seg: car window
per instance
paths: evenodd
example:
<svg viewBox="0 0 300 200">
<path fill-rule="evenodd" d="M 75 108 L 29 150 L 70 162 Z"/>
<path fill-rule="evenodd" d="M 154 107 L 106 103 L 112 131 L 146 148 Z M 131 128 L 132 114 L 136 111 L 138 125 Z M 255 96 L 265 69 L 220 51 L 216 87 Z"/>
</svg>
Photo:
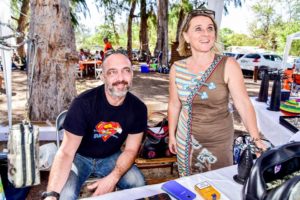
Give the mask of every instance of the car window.
<svg viewBox="0 0 300 200">
<path fill-rule="evenodd" d="M 282 58 L 281 57 L 277 55 L 273 55 L 274 59 L 274 61 L 282 61 Z"/>
<path fill-rule="evenodd" d="M 243 54 L 239 54 L 236 56 L 236 60 L 242 57 L 243 56 L 245 55 Z"/>
<path fill-rule="evenodd" d="M 271 61 L 282 61 L 281 57 L 277 55 L 263 55 L 264 58 Z"/>
<path fill-rule="evenodd" d="M 263 55 L 263 57 L 267 60 L 274 61 L 274 57 L 271 55 Z"/>
<path fill-rule="evenodd" d="M 233 53 L 226 53 L 228 52 L 224 53 L 225 55 L 231 57 L 235 57 L 235 54 Z"/>
<path fill-rule="evenodd" d="M 245 57 L 245 58 L 258 59 L 260 58 L 260 55 L 258 54 L 247 54 Z"/>
</svg>

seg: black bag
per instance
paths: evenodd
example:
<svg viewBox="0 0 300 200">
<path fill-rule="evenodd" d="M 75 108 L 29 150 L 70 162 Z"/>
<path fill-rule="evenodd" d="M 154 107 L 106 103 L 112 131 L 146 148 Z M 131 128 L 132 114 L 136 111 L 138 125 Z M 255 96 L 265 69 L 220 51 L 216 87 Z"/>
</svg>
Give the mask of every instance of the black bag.
<svg viewBox="0 0 300 200">
<path fill-rule="evenodd" d="M 251 152 L 254 160 L 255 158 L 256 160 L 256 152 L 260 151 L 255 145 L 251 139 L 251 136 L 249 135 L 241 135 L 234 139 L 233 146 L 233 162 L 234 164 L 238 164 L 242 153 L 247 147 L 248 146 L 250 146 Z M 264 142 L 268 149 L 275 146 L 269 141 L 270 140 L 265 139 L 260 139 Z"/>
<path fill-rule="evenodd" d="M 144 140 L 143 140 L 139 155 L 142 158 L 150 159 L 162 157 L 168 157 L 172 156 L 172 155 L 169 150 L 168 145 L 168 138 L 169 134 L 168 129 L 168 121 L 165 117 L 164 119 L 153 127 L 148 127 L 144 134 Z M 153 128 L 157 130 L 159 131 L 154 131 Z"/>
<path fill-rule="evenodd" d="M 299 199 L 300 189 L 300 142 L 293 142 L 272 149 L 266 152 L 259 157 L 252 168 L 248 179 L 243 189 L 243 199 L 248 200 L 284 200 Z"/>
</svg>

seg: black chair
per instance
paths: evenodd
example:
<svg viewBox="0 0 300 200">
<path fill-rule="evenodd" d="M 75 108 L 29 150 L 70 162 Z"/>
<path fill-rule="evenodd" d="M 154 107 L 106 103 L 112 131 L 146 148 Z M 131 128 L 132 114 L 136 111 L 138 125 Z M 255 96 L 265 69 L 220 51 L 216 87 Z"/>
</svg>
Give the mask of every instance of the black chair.
<svg viewBox="0 0 300 200">
<path fill-rule="evenodd" d="M 63 132 L 63 124 L 67 114 L 67 110 L 63 111 L 57 116 L 56 121 L 56 136 L 57 148 L 59 148 L 60 144 L 61 136 L 61 132 Z"/>
</svg>

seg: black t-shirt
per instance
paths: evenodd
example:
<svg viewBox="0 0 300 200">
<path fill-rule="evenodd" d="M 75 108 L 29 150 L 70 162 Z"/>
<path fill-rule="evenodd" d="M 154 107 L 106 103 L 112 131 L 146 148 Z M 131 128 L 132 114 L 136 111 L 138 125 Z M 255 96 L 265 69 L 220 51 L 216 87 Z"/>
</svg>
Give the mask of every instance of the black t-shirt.
<svg viewBox="0 0 300 200">
<path fill-rule="evenodd" d="M 68 111 L 63 127 L 69 132 L 79 136 L 83 136 L 81 143 L 77 151 L 81 155 L 93 158 L 103 158 L 111 155 L 119 150 L 126 139 L 128 134 L 136 134 L 144 131 L 147 127 L 147 109 L 144 103 L 135 96 L 129 92 L 128 92 L 122 105 L 118 106 L 111 106 L 107 100 L 104 90 L 104 85 L 98 87 L 85 92 L 74 99 Z"/>
</svg>

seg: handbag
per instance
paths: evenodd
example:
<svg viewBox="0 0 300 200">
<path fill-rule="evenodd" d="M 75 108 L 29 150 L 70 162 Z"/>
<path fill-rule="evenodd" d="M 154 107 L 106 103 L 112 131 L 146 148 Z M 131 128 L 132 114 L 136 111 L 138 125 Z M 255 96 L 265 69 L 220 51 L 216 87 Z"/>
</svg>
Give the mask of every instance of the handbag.
<svg viewBox="0 0 300 200">
<path fill-rule="evenodd" d="M 8 180 L 17 188 L 35 185 L 40 184 L 39 158 L 39 146 L 38 142 L 39 134 L 39 128 L 29 122 L 24 120 L 21 123 L 13 125 L 11 129 L 8 138 L 8 156 L 7 154 L 8 162 Z"/>
<path fill-rule="evenodd" d="M 27 101 L 25 108 L 24 119 L 21 123 L 11 126 L 9 130 L 8 143 L 7 142 L 8 152 L 7 158 L 8 160 L 8 180 L 12 183 L 15 188 L 19 188 L 29 186 L 40 184 L 39 158 L 39 130 L 38 126 L 32 125 L 29 119 L 29 99 L 32 93 L 32 82 L 34 73 L 35 63 L 34 59 L 30 76 L 29 75 L 28 93 L 26 97 Z M 37 52 L 37 48 L 35 48 L 34 57 L 35 57 Z"/>
<path fill-rule="evenodd" d="M 168 138 L 169 134 L 168 129 L 168 121 L 166 117 L 164 117 L 161 121 L 152 127 L 148 127 L 146 131 L 144 133 L 144 138 L 140 149 L 139 156 L 139 157 L 147 159 L 150 159 L 164 157 L 168 157 L 172 156 L 172 155 L 169 150 L 168 143 Z M 158 114 L 166 116 L 163 114 L 159 113 Z M 158 113 L 154 113 L 152 114 L 156 114 Z"/>
<path fill-rule="evenodd" d="M 252 140 L 250 135 L 248 135 L 244 134 L 246 135 L 241 135 L 234 139 L 233 146 L 233 162 L 234 164 L 238 164 L 240 160 L 242 152 L 249 146 L 254 160 L 255 158 L 256 160 L 256 152 L 261 152 L 261 150 L 257 148 Z M 267 146 L 267 150 L 275 146 L 268 140 L 266 139 L 261 139 L 265 144 Z"/>
<path fill-rule="evenodd" d="M 252 168 L 248 179 L 246 183 L 243 188 L 243 199 L 248 200 L 270 200 L 277 199 L 284 200 L 299 199 L 300 189 L 300 142 L 293 142 L 280 146 L 276 147 L 268 151 L 264 152 L 256 161 Z"/>
</svg>

